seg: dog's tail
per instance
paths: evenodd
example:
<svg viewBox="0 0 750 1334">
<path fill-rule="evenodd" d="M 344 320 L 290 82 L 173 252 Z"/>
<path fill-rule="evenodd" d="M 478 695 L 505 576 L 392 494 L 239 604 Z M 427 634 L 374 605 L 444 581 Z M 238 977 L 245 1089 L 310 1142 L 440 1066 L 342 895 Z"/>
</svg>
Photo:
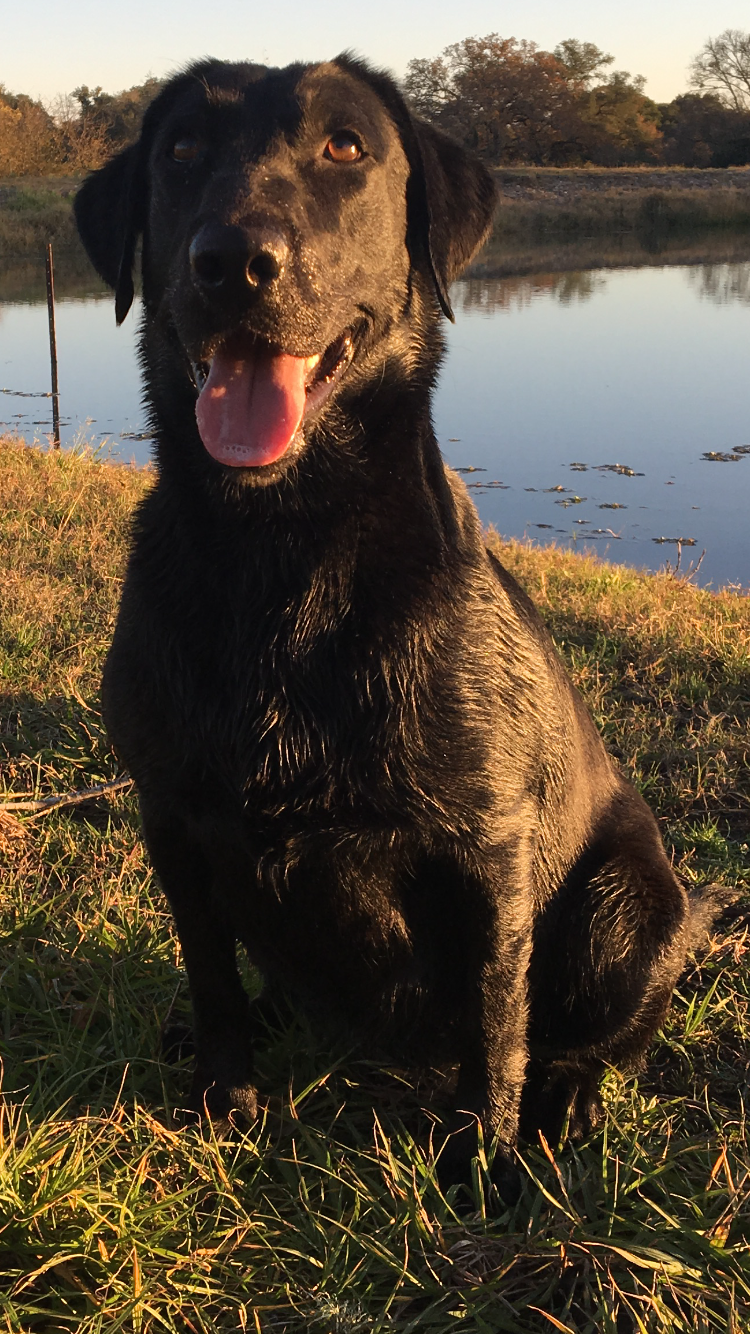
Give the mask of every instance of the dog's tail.
<svg viewBox="0 0 750 1334">
<path fill-rule="evenodd" d="M 746 911 L 740 904 L 742 894 L 739 889 L 715 882 L 700 887 L 694 886 L 686 887 L 689 907 L 689 917 L 687 943 L 688 950 L 692 952 L 705 946 L 714 928 L 720 925 L 728 926 Z"/>
</svg>

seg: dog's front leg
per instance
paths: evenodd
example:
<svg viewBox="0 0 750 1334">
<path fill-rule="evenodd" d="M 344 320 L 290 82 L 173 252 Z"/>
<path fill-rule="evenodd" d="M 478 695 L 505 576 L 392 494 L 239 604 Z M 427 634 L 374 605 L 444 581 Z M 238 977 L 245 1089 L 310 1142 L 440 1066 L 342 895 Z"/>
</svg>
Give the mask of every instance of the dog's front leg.
<svg viewBox="0 0 750 1334">
<path fill-rule="evenodd" d="M 526 1070 L 528 1013 L 527 977 L 532 935 L 532 897 L 529 877 L 525 873 L 528 858 L 505 853 L 485 876 L 464 880 L 466 982 L 460 1032 L 460 1063 L 452 1131 L 440 1158 L 440 1178 L 443 1185 L 471 1181 L 471 1161 L 477 1152 L 477 1132 L 481 1125 L 486 1147 L 496 1146 L 490 1175 L 503 1198 L 509 1202 L 518 1195 L 519 1179 L 512 1160 L 517 1137 L 521 1094 Z"/>
<path fill-rule="evenodd" d="M 253 1059 L 250 1020 L 250 1002 L 237 971 L 235 934 L 216 903 L 212 891 L 212 876 L 200 849 L 179 825 L 167 825 L 149 818 L 142 809 L 145 837 L 151 858 L 172 909 L 189 982 L 192 1003 L 195 1064 L 190 1100 L 191 1110 L 223 1120 L 236 1108 L 249 1120 L 255 1119 L 257 1108 L 253 1077 Z"/>
</svg>

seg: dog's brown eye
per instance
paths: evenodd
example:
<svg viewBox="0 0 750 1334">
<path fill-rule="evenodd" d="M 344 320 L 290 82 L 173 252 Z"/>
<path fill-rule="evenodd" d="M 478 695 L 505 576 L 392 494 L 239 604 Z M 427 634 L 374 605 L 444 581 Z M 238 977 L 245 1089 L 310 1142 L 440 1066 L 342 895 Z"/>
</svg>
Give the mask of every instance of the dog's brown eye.
<svg viewBox="0 0 750 1334">
<path fill-rule="evenodd" d="M 324 155 L 331 160 L 337 163 L 350 163 L 360 160 L 364 154 L 357 140 L 352 134 L 345 132 L 340 132 L 331 136 L 326 145 Z"/>
<path fill-rule="evenodd" d="M 201 142 L 198 138 L 188 135 L 182 135 L 174 143 L 171 150 L 171 155 L 173 159 L 179 162 L 192 162 L 198 157 L 201 147 Z"/>
</svg>

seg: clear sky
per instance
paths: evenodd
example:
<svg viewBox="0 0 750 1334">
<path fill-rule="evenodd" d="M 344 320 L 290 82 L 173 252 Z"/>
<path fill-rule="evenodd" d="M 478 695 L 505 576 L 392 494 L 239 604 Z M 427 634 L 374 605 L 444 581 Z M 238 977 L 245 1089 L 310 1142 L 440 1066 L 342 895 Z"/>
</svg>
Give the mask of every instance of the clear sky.
<svg viewBox="0 0 750 1334">
<path fill-rule="evenodd" d="M 117 0 L 0 0 L 0 81 L 10 90 L 50 99 L 83 83 L 113 92 L 143 81 L 147 75 L 162 76 L 193 59 L 205 55 L 282 65 L 294 60 L 326 59 L 348 47 L 402 76 L 410 57 L 432 57 L 452 42 L 493 32 L 532 40 L 547 50 L 568 36 L 591 41 L 615 56 L 615 67 L 646 76 L 648 95 L 661 102 L 686 89 L 688 63 L 707 37 L 731 27 L 750 27 L 750 8 L 740 0 L 555 0 L 453 0 L 371 0 L 323 5 L 311 0 Z"/>
</svg>

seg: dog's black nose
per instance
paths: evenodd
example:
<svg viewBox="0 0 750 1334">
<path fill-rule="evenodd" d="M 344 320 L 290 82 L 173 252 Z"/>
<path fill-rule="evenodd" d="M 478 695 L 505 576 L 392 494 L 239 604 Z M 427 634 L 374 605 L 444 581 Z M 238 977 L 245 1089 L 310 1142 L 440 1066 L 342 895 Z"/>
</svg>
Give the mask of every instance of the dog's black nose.
<svg viewBox="0 0 750 1334">
<path fill-rule="evenodd" d="M 271 229 L 259 229 L 247 230 L 239 226 L 209 223 L 201 227 L 190 245 L 189 256 L 192 275 L 197 285 L 208 292 L 266 288 L 282 276 L 288 253 L 288 245 L 281 234 Z"/>
</svg>

